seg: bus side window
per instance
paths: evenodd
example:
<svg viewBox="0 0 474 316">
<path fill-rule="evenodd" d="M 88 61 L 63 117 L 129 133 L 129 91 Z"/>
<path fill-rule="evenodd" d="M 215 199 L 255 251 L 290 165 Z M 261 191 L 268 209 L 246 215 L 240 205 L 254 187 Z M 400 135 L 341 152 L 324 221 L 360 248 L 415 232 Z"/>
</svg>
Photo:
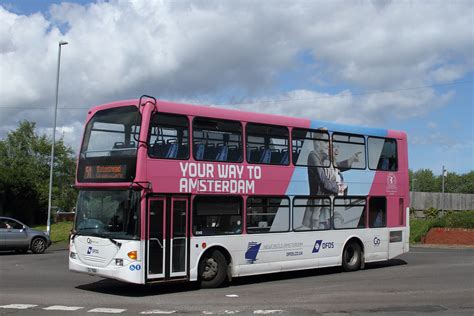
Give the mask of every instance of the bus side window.
<svg viewBox="0 0 474 316">
<path fill-rule="evenodd" d="M 148 155 L 152 158 L 171 159 L 189 159 L 189 124 L 186 116 L 162 113 L 155 113 L 152 118 L 150 124 Z"/>
<path fill-rule="evenodd" d="M 211 119 L 209 118 L 195 118 L 193 122 L 193 150 L 194 158 L 199 161 L 235 162 L 241 162 L 243 157 L 242 130 L 242 126 L 240 122 L 235 121 Z"/>
<path fill-rule="evenodd" d="M 369 203 L 369 227 L 371 228 L 375 228 L 386 227 L 386 221 L 387 217 L 386 206 L 387 205 L 385 197 L 371 197 Z"/>
<path fill-rule="evenodd" d="M 246 218 L 247 220 L 247 234 L 257 233 L 284 232 L 289 231 L 289 216 L 290 212 L 289 199 L 285 197 L 248 197 L 247 202 Z"/>
<path fill-rule="evenodd" d="M 395 139 L 390 139 L 374 137 L 369 137 L 368 140 L 369 169 L 375 170 L 390 171 L 398 171 L 398 166 L 397 143 Z"/>
<path fill-rule="evenodd" d="M 330 167 L 329 142 L 329 132 L 322 130 L 310 130 L 295 128 L 292 131 L 292 152 L 293 164 L 299 166 L 309 166 L 309 156 L 312 154 L 320 158 L 317 164 L 311 166 L 322 167 Z"/>
<path fill-rule="evenodd" d="M 248 123 L 246 126 L 246 130 L 247 162 L 251 163 L 281 165 L 288 165 L 290 160 L 289 157 L 289 133 L 287 127 L 249 123 Z"/>
<path fill-rule="evenodd" d="M 238 234 L 242 233 L 242 200 L 240 197 L 232 196 L 198 196 L 194 199 L 193 218 L 193 234 L 198 236 L 215 235 L 221 235 Z"/>
<path fill-rule="evenodd" d="M 338 133 L 333 133 L 332 138 L 332 155 L 334 166 L 339 168 L 340 170 L 355 169 L 366 169 L 366 160 L 365 137 L 361 135 L 346 134 Z"/>
<path fill-rule="evenodd" d="M 336 197 L 334 200 L 334 206 L 333 221 L 334 229 L 343 229 L 364 228 L 366 219 L 366 197 L 356 197 L 346 196 L 344 197 Z"/>
</svg>

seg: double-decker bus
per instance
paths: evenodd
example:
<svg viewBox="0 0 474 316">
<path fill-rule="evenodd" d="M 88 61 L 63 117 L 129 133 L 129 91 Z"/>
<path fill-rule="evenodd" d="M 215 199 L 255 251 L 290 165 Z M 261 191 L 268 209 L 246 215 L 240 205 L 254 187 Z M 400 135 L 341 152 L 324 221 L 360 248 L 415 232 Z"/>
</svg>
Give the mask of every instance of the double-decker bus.
<svg viewBox="0 0 474 316">
<path fill-rule="evenodd" d="M 199 281 L 202 287 L 217 287 L 234 277 L 341 265 L 346 272 L 363 268 L 365 263 L 386 260 L 409 251 L 409 202 L 407 141 L 405 133 L 386 129 L 349 126 L 313 120 L 159 101 L 144 95 L 139 100 L 120 101 L 95 107 L 89 111 L 78 161 L 76 185 L 79 190 L 74 227 L 70 240 L 69 270 L 140 284 L 176 281 Z"/>
</svg>

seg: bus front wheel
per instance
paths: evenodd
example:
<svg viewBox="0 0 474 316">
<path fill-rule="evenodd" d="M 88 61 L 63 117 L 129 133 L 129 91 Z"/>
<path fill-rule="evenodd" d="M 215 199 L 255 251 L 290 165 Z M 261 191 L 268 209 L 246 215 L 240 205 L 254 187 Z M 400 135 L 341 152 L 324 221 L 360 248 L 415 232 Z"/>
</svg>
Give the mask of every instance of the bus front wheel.
<svg viewBox="0 0 474 316">
<path fill-rule="evenodd" d="M 358 243 L 354 241 L 350 241 L 345 247 L 343 252 L 342 259 L 342 265 L 343 269 L 347 272 L 354 271 L 358 270 L 361 266 L 362 258 L 362 254 L 361 247 Z"/>
<path fill-rule="evenodd" d="M 204 255 L 200 262 L 199 268 L 199 272 L 201 283 L 201 287 L 206 288 L 214 288 L 218 287 L 222 285 L 226 278 L 227 272 L 227 262 L 224 256 L 219 250 L 214 250 L 209 253 Z"/>
</svg>

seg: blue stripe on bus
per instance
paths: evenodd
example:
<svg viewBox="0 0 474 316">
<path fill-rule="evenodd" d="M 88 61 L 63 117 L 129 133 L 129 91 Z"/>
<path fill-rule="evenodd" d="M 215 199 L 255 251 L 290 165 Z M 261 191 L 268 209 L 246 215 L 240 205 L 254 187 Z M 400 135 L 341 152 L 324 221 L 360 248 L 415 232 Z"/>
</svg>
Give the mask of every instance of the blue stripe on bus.
<svg viewBox="0 0 474 316">
<path fill-rule="evenodd" d="M 338 132 L 358 134 L 365 135 L 373 136 L 386 137 L 388 133 L 387 129 L 377 128 L 372 128 L 360 126 L 355 126 L 347 125 L 336 123 L 320 121 L 311 121 L 311 128 L 314 129 L 325 128 L 332 132 L 334 131 Z"/>
</svg>

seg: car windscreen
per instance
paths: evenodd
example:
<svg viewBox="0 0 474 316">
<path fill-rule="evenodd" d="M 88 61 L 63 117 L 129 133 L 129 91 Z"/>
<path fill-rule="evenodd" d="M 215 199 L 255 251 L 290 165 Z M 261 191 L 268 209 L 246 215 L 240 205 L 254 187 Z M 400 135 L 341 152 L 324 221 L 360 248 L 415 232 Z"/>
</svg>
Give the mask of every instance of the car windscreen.
<svg viewBox="0 0 474 316">
<path fill-rule="evenodd" d="M 99 237 L 119 239 L 139 239 L 139 234 L 140 192 L 127 190 L 83 190 L 79 192 L 76 210 L 76 216 L 74 228 L 75 233 L 81 235 L 99 236 Z"/>
</svg>

